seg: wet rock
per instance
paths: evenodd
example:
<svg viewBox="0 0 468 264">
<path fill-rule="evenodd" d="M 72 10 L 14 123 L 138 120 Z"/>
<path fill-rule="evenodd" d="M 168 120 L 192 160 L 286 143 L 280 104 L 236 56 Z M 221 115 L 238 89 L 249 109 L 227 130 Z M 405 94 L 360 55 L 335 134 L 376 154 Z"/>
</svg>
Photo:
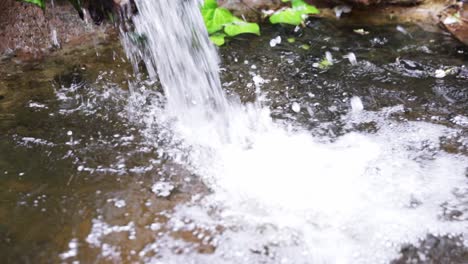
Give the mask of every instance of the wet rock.
<svg viewBox="0 0 468 264">
<path fill-rule="evenodd" d="M 248 20 L 252 20 L 256 21 L 261 19 L 262 15 L 262 10 L 275 10 L 281 7 L 284 3 L 280 0 L 218 0 L 219 6 L 226 8 L 232 11 L 236 16 L 244 17 Z"/>
<path fill-rule="evenodd" d="M 463 4 L 466 6 L 460 5 L 452 5 L 442 12 L 440 21 L 443 26 L 456 38 L 462 42 L 466 45 L 468 45 L 468 4 Z M 463 9 L 467 9 L 466 11 Z"/>
<path fill-rule="evenodd" d="M 336 5 L 339 4 L 347 4 L 351 6 L 362 7 L 368 6 L 387 5 L 396 5 L 407 6 L 416 5 L 421 3 L 425 0 L 318 0 L 320 1 L 329 2 Z M 317 0 L 308 0 L 308 2 L 312 3 L 317 2 Z"/>
<path fill-rule="evenodd" d="M 6 53 L 18 57 L 23 60 L 37 59 L 65 44 L 70 43 L 77 45 L 88 41 L 92 39 L 97 40 L 104 38 L 110 27 L 95 27 L 80 18 L 76 10 L 67 2 L 55 1 L 54 7 L 48 0 L 45 10 L 42 10 L 35 5 L 27 4 L 13 0 L 2 0 L 0 3 L 0 57 L 4 57 Z"/>
<path fill-rule="evenodd" d="M 452 237 L 448 236 L 440 237 L 429 235 L 423 240 L 422 240 L 419 246 L 409 245 L 406 246 L 401 249 L 401 256 L 399 259 L 392 261 L 392 264 L 421 263 L 428 263 L 432 264 L 441 263 L 449 263 L 458 264 L 467 263 L 468 257 L 468 251 L 463 245 L 462 239 L 459 237 Z"/>
</svg>

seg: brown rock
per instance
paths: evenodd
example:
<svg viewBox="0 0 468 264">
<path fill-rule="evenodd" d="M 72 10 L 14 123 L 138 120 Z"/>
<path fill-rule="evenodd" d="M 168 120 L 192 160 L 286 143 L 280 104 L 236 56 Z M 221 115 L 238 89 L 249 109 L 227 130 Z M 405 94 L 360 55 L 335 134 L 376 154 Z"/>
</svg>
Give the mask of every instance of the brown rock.
<svg viewBox="0 0 468 264">
<path fill-rule="evenodd" d="M 65 1 L 55 1 L 55 7 L 48 0 L 45 11 L 34 5 L 22 3 L 15 0 L 0 0 L 0 57 L 6 53 L 11 53 L 25 60 L 39 58 L 62 45 L 66 44 L 72 41 L 77 42 L 82 39 L 84 41 L 88 40 L 87 36 L 92 34 L 97 38 L 104 34 L 98 34 L 107 31 L 109 27 L 95 27 L 91 23 L 87 23 L 78 16 L 77 12 L 70 4 Z"/>
<path fill-rule="evenodd" d="M 281 2 L 281 0 L 218 0 L 218 5 L 229 10 L 233 12 L 233 14 L 240 17 L 244 17 L 250 21 L 258 21 L 262 17 L 261 10 L 275 10 L 281 7 L 284 3 Z"/>
<path fill-rule="evenodd" d="M 441 17 L 440 22 L 452 35 L 466 45 L 468 45 L 468 13 L 462 8 L 464 7 L 467 9 L 468 6 L 456 5 L 452 5 L 447 8 L 441 13 Z"/>
<path fill-rule="evenodd" d="M 417 5 L 421 3 L 429 1 L 434 1 L 432 0 L 305 0 L 310 4 L 316 5 L 317 6 L 332 7 L 337 5 L 341 5 L 345 4 L 350 6 L 359 8 L 363 8 L 371 6 L 388 6 L 392 5 L 403 6 L 412 6 Z"/>
</svg>

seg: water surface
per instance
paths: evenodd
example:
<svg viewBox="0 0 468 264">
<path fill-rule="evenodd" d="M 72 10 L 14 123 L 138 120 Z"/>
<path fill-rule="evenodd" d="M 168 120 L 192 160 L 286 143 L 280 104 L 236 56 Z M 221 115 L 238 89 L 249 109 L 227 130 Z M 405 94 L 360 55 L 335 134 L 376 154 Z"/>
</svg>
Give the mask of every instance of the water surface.
<svg viewBox="0 0 468 264">
<path fill-rule="evenodd" d="M 311 260 L 324 261 L 331 255 L 353 256 L 345 250 L 360 249 L 359 239 L 368 231 L 382 230 L 381 243 L 390 245 L 376 246 L 378 256 L 372 256 L 372 252 L 356 251 L 356 261 L 396 259 L 400 263 L 409 263 L 412 259 L 422 263 L 467 263 L 468 252 L 457 230 L 467 227 L 467 201 L 466 164 L 468 124 L 467 49 L 448 36 L 425 32 L 414 26 L 405 25 L 408 35 L 396 30 L 396 25 L 366 28 L 368 35 L 352 33 L 362 25 L 343 25 L 326 21 L 314 21 L 298 32 L 278 27 L 265 27 L 262 37 L 241 37 L 220 48 L 222 85 L 232 100 L 261 103 L 269 108 L 274 119 L 288 129 L 276 130 L 299 134 L 296 141 L 287 139 L 290 135 L 261 134 L 253 146 L 252 159 L 244 152 L 233 161 L 223 159 L 224 172 L 235 175 L 224 182 L 201 175 L 187 165 L 186 157 L 176 155 L 170 132 L 158 123 L 148 127 L 150 111 L 163 100 L 162 89 L 144 76 L 135 77 L 119 45 L 112 43 L 66 52 L 40 62 L 26 64 L 4 61 L 0 67 L 0 257 L 8 263 L 87 262 L 190 261 L 195 263 L 228 261 L 232 262 L 307 263 Z M 339 219 L 320 216 L 334 213 L 336 208 L 349 207 L 348 198 L 355 198 L 356 202 L 378 199 L 376 186 L 382 193 L 403 190 L 406 186 L 422 190 L 408 190 L 416 196 L 407 203 L 407 214 L 425 212 L 420 223 L 408 223 L 404 220 L 421 219 L 396 215 L 385 216 L 386 208 L 377 208 L 378 203 L 362 203 L 363 208 L 355 207 L 343 216 L 370 219 L 344 232 L 330 232 L 327 227 Z M 353 183 L 333 181 L 346 179 L 336 175 L 364 168 L 375 163 L 395 174 L 381 174 L 386 178 L 374 180 L 367 171 L 364 178 L 350 178 L 369 187 L 349 191 Z M 320 177 L 331 181 L 310 181 L 324 186 L 307 187 L 301 173 L 308 169 L 314 172 L 331 172 Z M 369 163 L 376 146 L 390 152 L 388 158 Z M 242 197 L 237 201 L 230 196 L 236 187 L 255 202 L 246 206 Z M 429 173 L 421 182 L 404 181 L 405 170 L 410 175 Z M 335 62 L 328 68 L 316 67 L 329 51 Z M 440 236 L 416 228 L 432 222 Z M 310 217 L 310 226 L 297 227 L 293 219 Z M 211 200 L 218 187 L 235 186 Z M 283 39 L 280 45 L 271 48 L 270 40 L 278 36 Z M 363 200 L 348 196 L 355 193 L 372 195 Z M 342 56 L 355 53 L 357 66 Z M 448 71 L 444 78 L 435 78 L 435 72 L 440 69 Z M 308 233 L 318 246 L 314 248 L 302 235 Z M 291 208 L 291 219 L 279 219 L 278 214 L 289 215 L 285 207 Z M 392 230 L 403 233 L 395 238 L 384 236 Z M 252 172 L 263 176 L 256 178 L 241 177 Z M 308 190 L 318 192 L 322 188 L 324 193 L 308 196 Z M 420 243 L 410 240 L 419 237 L 426 240 Z M 392 223 L 399 225 L 392 229 L 385 225 Z M 356 214 L 361 208 L 368 216 Z M 316 211 L 319 217 L 304 214 Z M 307 134 L 316 138 L 317 142 L 311 142 Z M 430 204 L 447 198 L 445 203 Z M 278 169 L 285 177 L 277 178 Z M 396 248 L 404 254 L 394 254 Z M 307 146 L 318 150 L 309 152 Z M 149 139 L 148 131 L 155 132 Z"/>
</svg>

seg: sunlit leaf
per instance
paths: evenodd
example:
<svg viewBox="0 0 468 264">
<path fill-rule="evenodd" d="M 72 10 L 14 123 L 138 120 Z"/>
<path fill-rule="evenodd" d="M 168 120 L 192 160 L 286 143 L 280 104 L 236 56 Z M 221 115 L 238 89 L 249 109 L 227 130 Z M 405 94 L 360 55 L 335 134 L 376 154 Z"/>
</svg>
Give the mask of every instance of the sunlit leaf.
<svg viewBox="0 0 468 264">
<path fill-rule="evenodd" d="M 274 24 L 282 23 L 286 24 L 295 25 L 300 25 L 308 15 L 313 14 L 318 14 L 319 10 L 315 7 L 306 3 L 304 0 L 291 0 L 291 8 L 287 8 L 276 12 L 270 17 L 270 22 Z"/>
<path fill-rule="evenodd" d="M 202 8 L 203 9 L 214 9 L 218 7 L 217 1 L 215 0 L 205 0 L 203 5 Z"/>
<path fill-rule="evenodd" d="M 227 9 L 218 7 L 216 0 L 205 0 L 201 8 L 202 16 L 211 40 L 218 46 L 223 45 L 226 37 L 231 37 L 236 36 L 240 34 L 249 33 L 253 34 L 260 35 L 260 29 L 257 23 L 250 23 L 243 20 L 235 16 Z"/>
<path fill-rule="evenodd" d="M 300 7 L 297 8 L 303 8 L 302 11 L 303 14 L 309 14 L 307 15 L 315 14 L 319 14 L 320 12 L 315 6 L 307 5 Z"/>
<path fill-rule="evenodd" d="M 240 34 L 249 33 L 253 34 L 260 35 L 260 29 L 258 24 L 254 23 L 250 23 L 242 21 L 243 22 L 236 22 L 225 26 L 224 31 L 227 35 L 232 37 Z"/>
<path fill-rule="evenodd" d="M 293 10 L 294 9 L 289 8 L 288 9 L 282 10 L 277 12 L 272 15 L 269 19 L 272 24 L 276 24 L 281 23 L 293 25 L 299 25 L 301 24 L 303 20 L 302 15 L 301 13 Z"/>
<path fill-rule="evenodd" d="M 314 6 L 308 4 L 303 0 L 292 0 L 292 8 L 296 10 L 304 12 L 302 13 L 305 14 L 318 14 L 319 12 L 319 10 Z"/>
<path fill-rule="evenodd" d="M 210 39 L 215 45 L 220 46 L 221 46 L 225 44 L 225 39 L 226 35 L 222 33 L 217 33 L 215 34 L 210 36 Z"/>
<path fill-rule="evenodd" d="M 209 34 L 210 33 L 211 34 L 221 30 L 227 24 L 231 23 L 235 21 L 235 18 L 229 10 L 222 8 L 216 8 L 214 9 L 208 9 L 204 11 L 203 17 Z"/>
</svg>

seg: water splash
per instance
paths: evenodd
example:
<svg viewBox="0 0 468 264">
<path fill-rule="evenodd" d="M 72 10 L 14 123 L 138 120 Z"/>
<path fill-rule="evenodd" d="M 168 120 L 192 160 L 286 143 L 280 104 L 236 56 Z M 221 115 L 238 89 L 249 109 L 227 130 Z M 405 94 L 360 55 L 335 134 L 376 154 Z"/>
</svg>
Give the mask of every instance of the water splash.
<svg viewBox="0 0 468 264">
<path fill-rule="evenodd" d="M 351 100 L 351 108 L 354 112 L 342 119 L 347 125 L 374 122 L 378 128 L 376 133 L 350 133 L 335 139 L 319 138 L 300 128 L 278 123 L 271 119 L 269 109 L 257 103 L 244 105 L 228 100 L 222 91 L 218 75 L 218 59 L 215 49 L 210 43 L 195 1 L 162 0 L 158 1 L 135 0 L 140 14 L 133 18 L 135 32 L 144 43 L 144 49 L 135 44 L 135 35 L 127 34 L 123 37 L 126 50 L 136 69 L 139 60 L 143 60 L 151 79 L 159 78 L 165 94 L 164 100 L 147 86 L 135 87 L 128 109 L 135 122 L 142 123 L 147 141 L 162 145 L 168 155 L 198 175 L 211 190 L 211 194 L 179 207 L 169 220 L 175 230 L 194 230 L 193 223 L 213 231 L 208 242 L 217 249 L 211 255 L 198 254 L 189 242 L 161 236 L 152 244 L 147 245 L 139 254 L 145 262 L 157 262 L 163 259 L 165 263 L 385 263 L 397 257 L 401 246 L 407 243 L 416 244 L 429 233 L 436 234 L 467 235 L 468 221 L 465 215 L 453 222 L 444 215 L 444 207 L 465 211 L 461 205 L 467 202 L 466 157 L 448 154 L 439 149 L 440 137 L 455 132 L 445 127 L 419 122 L 399 122 L 388 120 L 391 114 L 402 110 L 399 106 L 375 112 L 365 111 L 359 98 Z M 177 254 L 169 249 L 182 246 L 184 254 Z M 357 65 L 354 54 L 350 52 L 349 61 Z M 215 226 L 223 226 L 223 232 L 214 232 Z"/>
</svg>

